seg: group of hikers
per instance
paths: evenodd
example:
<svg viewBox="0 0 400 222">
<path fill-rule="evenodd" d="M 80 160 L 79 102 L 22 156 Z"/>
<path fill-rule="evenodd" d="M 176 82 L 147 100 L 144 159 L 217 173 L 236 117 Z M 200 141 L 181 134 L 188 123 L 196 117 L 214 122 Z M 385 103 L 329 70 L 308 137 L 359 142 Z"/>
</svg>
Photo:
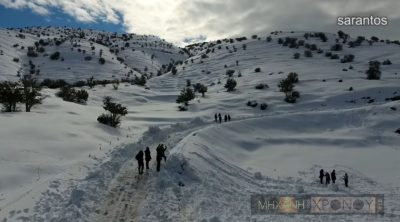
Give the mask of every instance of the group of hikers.
<svg viewBox="0 0 400 222">
<path fill-rule="evenodd" d="M 151 156 L 151 152 L 149 148 L 150 147 L 146 147 L 145 151 L 140 150 L 136 156 L 136 160 L 138 161 L 138 166 L 139 174 L 143 174 L 144 166 L 144 161 L 146 161 L 146 168 L 148 171 L 149 167 L 149 163 L 152 158 Z M 159 172 L 162 159 L 166 162 L 166 159 L 165 152 L 167 148 L 167 146 L 163 144 L 159 144 L 156 149 L 157 154 L 156 158 L 157 166 L 157 172 Z"/>
<path fill-rule="evenodd" d="M 216 112 L 214 116 L 215 118 L 215 122 L 217 123 L 219 123 L 217 122 L 222 123 L 222 116 L 219 112 L 218 115 Z M 231 117 L 228 113 L 228 115 L 224 115 L 224 121 L 226 122 L 231 121 Z"/>
<path fill-rule="evenodd" d="M 323 182 L 324 176 L 325 178 L 325 183 L 326 185 L 330 184 L 330 183 L 332 179 L 332 183 L 335 184 L 336 178 L 336 173 L 334 169 L 331 173 L 327 172 L 324 172 L 323 168 L 322 170 L 321 168 L 319 176 L 320 182 L 321 184 L 325 184 Z M 346 187 L 348 187 L 348 175 L 346 172 L 343 178 L 344 182 Z"/>
</svg>

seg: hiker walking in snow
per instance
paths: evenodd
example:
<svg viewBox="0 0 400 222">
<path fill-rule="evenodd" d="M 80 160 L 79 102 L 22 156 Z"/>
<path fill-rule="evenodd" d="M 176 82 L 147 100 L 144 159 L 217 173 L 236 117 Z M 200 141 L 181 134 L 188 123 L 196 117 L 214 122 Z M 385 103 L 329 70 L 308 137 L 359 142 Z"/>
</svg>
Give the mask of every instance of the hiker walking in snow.
<svg viewBox="0 0 400 222">
<path fill-rule="evenodd" d="M 348 187 L 348 175 L 346 172 L 343 178 L 344 182 L 346 187 Z"/>
<path fill-rule="evenodd" d="M 226 123 L 228 119 L 227 115 L 224 115 L 224 120 Z"/>
<path fill-rule="evenodd" d="M 323 184 L 324 172 L 323 168 L 322 170 L 321 168 L 319 176 L 320 182 L 322 184 Z"/>
<path fill-rule="evenodd" d="M 331 180 L 329 172 L 326 172 L 325 176 L 326 178 L 326 185 L 330 184 L 330 180 Z"/>
<path fill-rule="evenodd" d="M 231 121 L 231 117 L 228 113 L 228 121 Z"/>
<path fill-rule="evenodd" d="M 138 163 L 139 174 L 142 174 L 143 172 L 144 166 L 144 162 L 143 160 L 144 154 L 142 150 L 140 150 L 136 156 L 136 161 L 137 159 Z"/>
<path fill-rule="evenodd" d="M 148 146 L 147 148 L 146 146 L 146 150 L 144 151 L 146 164 L 146 169 L 149 169 L 149 163 L 151 159 L 151 153 Z"/>
<path fill-rule="evenodd" d="M 331 175 L 332 183 L 335 184 L 336 179 L 336 175 L 335 168 L 331 173 Z"/>
<path fill-rule="evenodd" d="M 215 121 L 217 124 L 218 120 L 218 116 L 216 112 L 214 116 L 215 117 Z"/>
<path fill-rule="evenodd" d="M 166 161 L 165 150 L 167 149 L 165 146 L 165 149 L 163 144 L 159 144 L 156 150 L 157 154 L 156 158 L 157 164 L 157 172 L 161 171 L 160 170 L 161 159 L 162 161 L 163 157 L 166 163 Z"/>
<path fill-rule="evenodd" d="M 220 124 L 222 121 L 222 117 L 220 113 L 218 114 L 219 122 Z"/>
</svg>

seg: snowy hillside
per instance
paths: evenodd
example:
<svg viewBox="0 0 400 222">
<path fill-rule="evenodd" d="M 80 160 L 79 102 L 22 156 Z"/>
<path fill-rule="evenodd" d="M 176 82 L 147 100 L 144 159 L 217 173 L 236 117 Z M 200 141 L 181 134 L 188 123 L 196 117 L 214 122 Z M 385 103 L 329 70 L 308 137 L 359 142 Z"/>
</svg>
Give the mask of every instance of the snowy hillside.
<svg viewBox="0 0 400 222">
<path fill-rule="evenodd" d="M 185 53 L 178 48 L 167 42 L 154 36 L 144 36 L 132 34 L 122 34 L 88 30 L 44 27 L 32 27 L 34 28 L 10 29 L 0 29 L 0 56 L 1 68 L 0 75 L 3 80 L 17 77 L 18 72 L 21 75 L 27 74 L 32 70 L 35 75 L 39 78 L 62 79 L 72 83 L 80 80 L 85 80 L 93 75 L 95 79 L 116 79 L 127 78 L 135 75 L 146 74 L 149 76 L 156 75 L 163 65 L 186 59 Z M 51 55 L 56 52 L 60 52 L 60 58 L 56 60 L 51 60 Z M 28 55 L 29 47 L 33 48 L 33 53 Z M 103 57 L 105 61 L 103 65 L 98 60 Z M 31 68 L 28 61 L 31 61 L 35 67 Z"/>
<path fill-rule="evenodd" d="M 306 32 L 277 32 L 270 35 L 228 39 L 193 45 L 180 49 L 152 36 L 147 37 L 134 35 L 127 42 L 122 35 L 112 40 L 114 34 L 87 30 L 43 29 L 22 30 L 24 38 L 14 37 L 20 33 L 16 30 L 1 30 L 0 79 L 16 80 L 18 69 L 26 70 L 30 60 L 40 68 L 39 78 L 64 79 L 71 83 L 93 76 L 97 79 L 122 79 L 132 75 L 147 75 L 146 87 L 123 82 L 116 90 L 110 85 L 82 86 L 90 94 L 86 105 L 67 102 L 54 95 L 60 90 L 44 88 L 41 92 L 48 97 L 30 112 L 0 113 L 0 221 L 198 221 L 206 222 L 229 221 L 400 221 L 399 186 L 400 136 L 396 131 L 399 125 L 400 63 L 399 45 L 395 42 L 362 40 L 360 45 L 349 46 L 349 42 L 357 42 L 356 38 L 347 39 L 345 44 L 336 34 L 326 34 L 327 41 Z M 333 216 L 298 215 L 294 216 L 276 215 L 257 216 L 250 213 L 250 195 L 263 193 L 352 194 L 374 193 L 385 194 L 385 216 L 347 215 Z M 104 96 L 110 96 L 128 108 L 128 114 L 122 118 L 122 125 L 116 129 L 97 123 L 96 118 L 103 112 L 102 101 Z M 68 36 L 67 40 L 58 47 L 54 41 L 44 48 L 49 55 L 58 50 L 65 61 L 52 60 L 42 55 L 30 59 L 21 45 L 27 47 L 42 39 L 35 34 L 42 31 L 50 34 L 50 39 Z M 208 89 L 203 98 L 200 92 L 189 102 L 188 111 L 178 111 L 177 97 L 190 80 L 190 88 L 197 83 L 205 84 Z M 288 103 L 277 84 L 293 72 L 297 73 L 299 81 L 294 84 L 294 90 L 300 94 L 295 103 Z M 341 178 L 336 185 L 320 185 L 317 177 L 321 168 L 328 170 L 336 169 L 339 179 L 348 172 L 351 185 L 346 189 Z M 135 157 L 136 153 L 147 146 L 151 148 L 153 158 L 150 169 L 139 177 Z M 168 146 L 168 156 L 159 173 L 155 171 L 155 148 L 160 142 Z M 382 62 L 380 80 L 368 80 L 366 73 L 372 60 Z M 214 113 L 232 116 L 231 122 L 214 123 Z M 236 79 L 237 87 L 229 93 L 224 86 L 228 78 Z M 105 46 L 89 39 L 109 38 L 112 44 Z M 337 39 L 344 49 L 336 51 L 331 49 Z M 99 49 L 103 49 L 104 66 L 99 63 Z M 85 61 L 84 57 L 92 54 L 92 44 L 95 48 L 92 61 Z M 339 61 L 349 54 L 354 56 L 353 61 Z M 176 74 L 167 68 L 171 63 L 177 68 Z M 118 45 L 118 56 L 111 52 Z M 77 52 L 78 48 L 86 50 L 86 54 Z M 125 58 L 122 64 L 116 57 Z M 266 110 L 260 108 L 261 104 L 266 104 Z M 13 62 L 14 57 L 19 58 L 19 62 Z M 82 31 L 84 38 L 78 37 Z"/>
</svg>

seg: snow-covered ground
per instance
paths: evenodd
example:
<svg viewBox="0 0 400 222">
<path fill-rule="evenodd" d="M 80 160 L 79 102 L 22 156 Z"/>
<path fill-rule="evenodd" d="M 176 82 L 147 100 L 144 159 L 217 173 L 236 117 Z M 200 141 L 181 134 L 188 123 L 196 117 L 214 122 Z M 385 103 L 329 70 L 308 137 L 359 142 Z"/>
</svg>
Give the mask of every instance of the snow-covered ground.
<svg viewBox="0 0 400 222">
<path fill-rule="evenodd" d="M 117 91 L 110 85 L 85 88 L 90 93 L 87 105 L 66 102 L 55 96 L 57 90 L 43 89 L 47 98 L 30 113 L 0 113 L 0 221 L 213 221 L 400 221 L 400 165 L 400 135 L 394 132 L 399 128 L 399 102 L 384 100 L 400 94 L 400 77 L 397 73 L 400 66 L 399 45 L 375 42 L 371 47 L 366 42 L 355 48 L 346 47 L 337 54 L 355 54 L 355 62 L 343 64 L 315 52 L 313 58 L 292 59 L 294 52 L 304 53 L 304 46 L 294 50 L 278 44 L 276 39 L 291 36 L 303 39 L 303 33 L 281 33 L 269 43 L 264 38 L 212 45 L 207 58 L 200 56 L 206 52 L 208 43 L 190 50 L 193 55 L 187 59 L 178 48 L 172 48 L 173 53 L 163 53 L 164 47 L 150 47 L 143 53 L 139 47 L 134 51 L 123 50 L 128 69 L 138 68 L 144 74 L 144 67 L 156 74 L 162 64 L 168 64 L 170 59 L 188 61 L 177 67 L 178 74 L 168 73 L 148 80 L 148 88 L 122 83 Z M 293 216 L 276 215 L 258 216 L 250 214 L 250 195 L 263 193 L 350 194 L 374 193 L 385 194 L 385 216 L 346 215 L 332 216 L 297 215 Z M 109 79 L 125 77 L 124 65 L 112 60 L 115 55 L 103 48 L 106 63 L 101 67 L 95 58 L 89 62 L 77 57 L 68 45 L 58 49 L 65 57 L 65 61 L 51 61 L 47 58 L 35 58 L 34 63 L 41 64 L 41 78 L 62 78 L 72 82 L 92 76 L 91 71 L 98 73 L 97 79 Z M 37 37 L 15 38 L 15 31 L 1 30 L 1 48 L 6 58 L 0 56 L 0 79 L 15 79 L 15 74 L 29 59 L 25 58 L 26 50 L 21 52 L 13 47 L 16 42 L 33 43 Z M 158 174 L 153 163 L 150 170 L 138 177 L 134 155 L 149 145 L 154 159 L 156 145 L 164 142 L 168 147 L 168 159 Z M 95 120 L 102 112 L 102 98 L 107 95 L 126 106 L 129 112 L 123 119 L 121 127 L 114 129 L 100 124 Z M 179 113 L 175 100 L 181 89 L 186 86 L 187 80 L 208 85 L 208 91 L 203 98 L 200 93 L 189 105 L 189 111 Z M 296 104 L 287 104 L 276 84 L 291 72 L 297 72 L 300 80 L 294 88 L 302 95 Z M 337 185 L 320 185 L 317 176 L 321 168 L 328 170 L 336 169 L 339 178 L 347 172 L 350 178 L 350 187 L 346 189 L 340 179 Z M 382 67 L 382 80 L 366 80 L 365 71 L 370 60 L 382 60 L 390 59 L 394 64 Z M 238 85 L 234 92 L 225 92 L 226 69 L 233 69 Z M 328 34 L 328 43 L 313 37 L 306 41 L 328 51 L 336 35 Z M 214 113 L 230 114 L 233 121 L 220 124 L 214 122 Z M 249 99 L 268 104 L 267 110 L 245 106 Z M 260 83 L 268 84 L 269 88 L 259 90 L 254 87 Z M 22 56 L 19 64 L 12 61 L 14 56 Z M 82 45 L 87 44 L 90 51 L 90 43 L 83 40 Z M 258 66 L 262 72 L 254 71 Z"/>
</svg>

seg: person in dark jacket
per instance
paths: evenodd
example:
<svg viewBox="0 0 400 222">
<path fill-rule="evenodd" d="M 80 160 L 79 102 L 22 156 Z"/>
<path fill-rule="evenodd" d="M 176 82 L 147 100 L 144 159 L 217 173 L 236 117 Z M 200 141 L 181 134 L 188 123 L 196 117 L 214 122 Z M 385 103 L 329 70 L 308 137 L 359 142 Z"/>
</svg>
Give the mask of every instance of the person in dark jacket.
<svg viewBox="0 0 400 222">
<path fill-rule="evenodd" d="M 222 117 L 220 113 L 218 115 L 219 123 L 223 122 L 222 121 Z"/>
<path fill-rule="evenodd" d="M 149 169 L 149 163 L 152 158 L 151 157 L 151 153 L 148 146 L 147 148 L 146 146 L 146 150 L 144 151 L 146 164 L 146 169 Z"/>
<path fill-rule="evenodd" d="M 228 119 L 227 115 L 224 115 L 224 120 L 226 123 Z"/>
<path fill-rule="evenodd" d="M 231 117 L 232 116 L 228 115 L 228 121 L 231 121 Z"/>
<path fill-rule="evenodd" d="M 214 116 L 215 117 L 215 121 L 217 124 L 218 120 L 218 116 L 216 112 Z"/>
<path fill-rule="evenodd" d="M 326 185 L 330 184 L 330 180 L 331 180 L 329 172 L 326 172 L 325 176 L 326 178 Z"/>
<path fill-rule="evenodd" d="M 336 179 L 336 175 L 335 168 L 331 173 L 331 175 L 332 183 L 335 184 Z"/>
<path fill-rule="evenodd" d="M 348 175 L 346 172 L 343 178 L 344 182 L 346 187 L 348 187 L 348 181 L 349 183 L 348 179 Z"/>
<path fill-rule="evenodd" d="M 137 159 L 138 163 L 139 174 L 142 174 L 143 173 L 144 165 L 144 161 L 143 159 L 144 155 L 142 150 L 140 150 L 136 156 L 136 161 Z"/>
<path fill-rule="evenodd" d="M 319 176 L 320 182 L 322 184 L 323 184 L 324 172 L 323 168 L 322 170 L 321 168 Z"/>
<path fill-rule="evenodd" d="M 157 164 L 157 172 L 161 171 L 160 170 L 161 159 L 162 161 L 163 157 L 166 163 L 166 161 L 165 150 L 167 149 L 165 146 L 165 149 L 163 144 L 159 144 L 156 150 L 157 154 L 156 158 Z"/>
</svg>

